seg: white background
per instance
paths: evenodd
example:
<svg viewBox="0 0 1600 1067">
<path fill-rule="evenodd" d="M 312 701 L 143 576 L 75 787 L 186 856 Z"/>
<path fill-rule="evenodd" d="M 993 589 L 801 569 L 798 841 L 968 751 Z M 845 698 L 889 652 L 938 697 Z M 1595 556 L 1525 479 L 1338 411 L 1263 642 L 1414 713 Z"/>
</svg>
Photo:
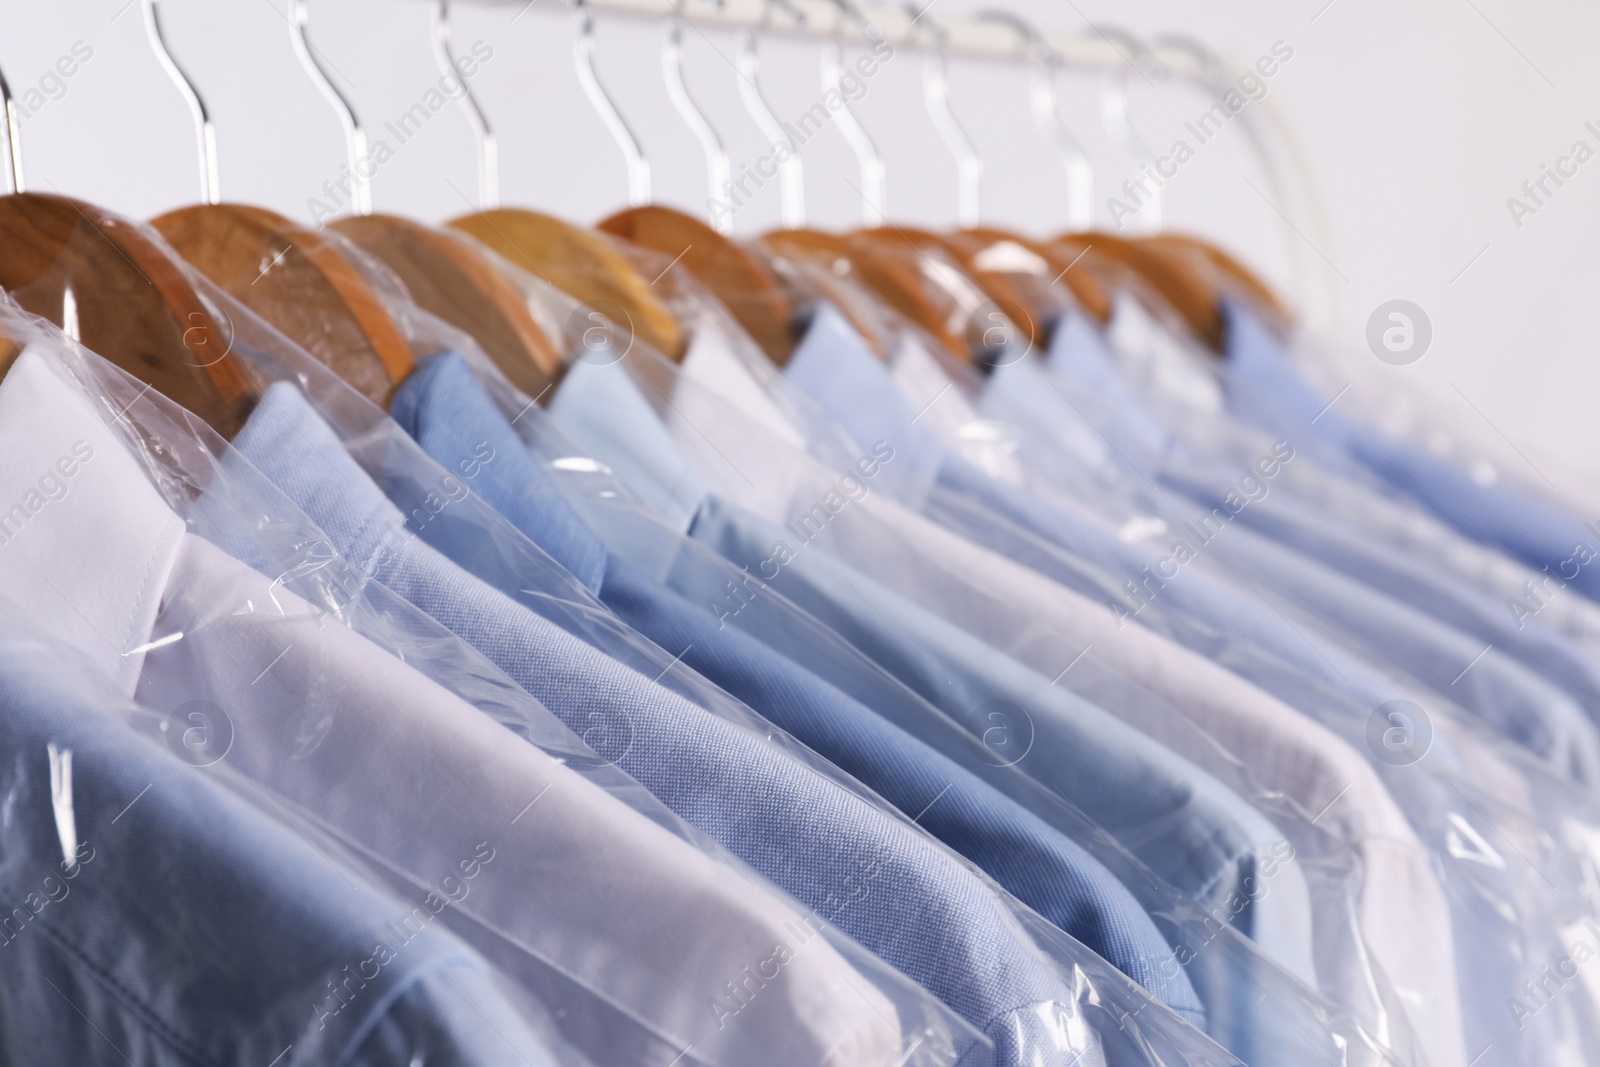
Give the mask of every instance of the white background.
<svg viewBox="0 0 1600 1067">
<path fill-rule="evenodd" d="M 1359 346 L 1368 312 L 1393 297 L 1413 300 L 1431 315 L 1435 339 L 1426 357 L 1403 372 L 1460 426 L 1590 471 L 1600 468 L 1600 423 L 1592 416 L 1600 375 L 1593 339 L 1600 321 L 1600 158 L 1587 165 L 1519 228 L 1506 201 L 1581 138 L 1600 150 L 1584 121 L 1600 122 L 1600 14 L 1592 6 L 1495 0 L 1244 0 L 1226 5 L 1096 0 L 1003 0 L 1013 11 L 1058 30 L 1086 32 L 1102 18 L 1142 34 L 1179 30 L 1201 37 L 1241 67 L 1285 41 L 1295 54 L 1269 82 L 1269 100 L 1293 122 L 1326 204 L 1330 236 L 1315 238 L 1314 259 L 1330 265 L 1341 308 L 1337 331 Z M 198 198 L 196 151 L 186 108 L 146 46 L 139 0 L 80 0 L 56 4 L 0 0 L 0 65 L 20 99 L 80 40 L 94 54 L 22 128 L 30 188 L 76 195 L 130 215 L 149 216 Z M 295 63 L 283 0 L 165 0 L 161 8 L 172 50 L 198 83 L 216 122 L 223 196 L 310 220 L 308 203 L 345 160 L 338 123 Z M 540 0 L 531 7 L 458 4 L 452 16 L 458 52 L 482 39 L 495 51 L 472 83 L 501 139 L 503 200 L 590 222 L 623 205 L 627 187 L 622 158 L 582 96 L 572 67 L 572 17 L 557 0 Z M 1064 225 L 1062 173 L 1030 121 L 1025 67 L 952 60 L 952 102 L 986 159 L 985 220 L 1042 235 Z M 312 38 L 374 137 L 436 84 L 427 5 L 415 0 L 312 0 Z M 1232 126 L 1168 183 L 1165 209 L 1169 226 L 1210 235 L 1287 287 L 1286 245 L 1299 242 L 1259 191 L 1268 187 Z M 920 56 L 904 51 L 874 77 L 857 111 L 887 157 L 889 214 L 909 224 L 952 225 L 955 213 L 955 169 L 922 110 Z M 648 151 L 658 200 L 703 211 L 706 173 L 696 143 L 668 104 L 661 78 L 659 26 L 614 18 L 599 25 L 599 69 Z M 474 209 L 478 186 L 473 141 L 454 105 L 436 115 L 374 178 L 376 208 L 440 221 Z M 688 82 L 730 147 L 736 170 L 772 149 L 742 109 L 735 86 L 736 36 L 691 26 L 686 32 Z M 835 128 L 825 130 L 805 147 L 809 222 L 826 228 L 858 225 L 863 217 L 853 160 Z M 1069 72 L 1061 78 L 1063 113 L 1094 159 L 1100 201 L 1132 171 L 1099 124 L 1099 77 Z M 796 118 L 819 98 L 816 46 L 776 39 L 764 46 L 763 86 L 779 117 Z M 1165 148 L 1210 103 L 1195 93 L 1132 79 L 1132 117 L 1148 143 Z M 755 233 L 779 223 L 775 181 L 735 217 L 736 232 Z M 999 3 L 935 0 L 930 19 Z"/>
</svg>

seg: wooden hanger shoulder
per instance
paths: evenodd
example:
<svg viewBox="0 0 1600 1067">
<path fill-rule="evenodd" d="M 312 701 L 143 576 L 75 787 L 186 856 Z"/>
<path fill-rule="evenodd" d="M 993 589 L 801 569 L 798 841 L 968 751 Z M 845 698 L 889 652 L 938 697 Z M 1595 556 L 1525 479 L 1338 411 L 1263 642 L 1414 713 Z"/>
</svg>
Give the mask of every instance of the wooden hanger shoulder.
<svg viewBox="0 0 1600 1067">
<path fill-rule="evenodd" d="M 1087 248 L 1131 271 L 1152 288 L 1188 328 L 1213 351 L 1221 351 L 1223 336 L 1222 310 L 1212 285 L 1179 255 L 1097 230 L 1084 233 L 1068 235 L 1055 242 L 1071 253 Z"/>
<path fill-rule="evenodd" d="M 398 384 L 415 368 L 415 358 L 400 328 L 392 321 L 381 299 L 354 265 L 344 258 L 326 237 L 266 210 L 242 205 L 194 205 L 157 217 L 151 223 L 187 261 L 376 403 L 386 408 Z"/>
<path fill-rule="evenodd" d="M 790 305 L 801 310 L 824 300 L 843 316 L 880 359 L 888 358 L 893 348 L 899 315 L 868 285 L 848 258 L 834 257 L 809 258 L 781 252 L 761 242 L 750 242 L 749 251 L 764 258 L 769 269 L 785 288 Z"/>
<path fill-rule="evenodd" d="M 1044 260 L 1050 273 L 1050 284 L 1065 286 L 1081 309 L 1102 325 L 1110 319 L 1111 300 L 1105 280 L 1097 268 L 1101 262 L 1091 255 L 1064 255 L 1061 247 L 1034 240 L 1008 231 L 992 228 L 972 228 L 951 236 L 961 250 L 966 261 L 982 262 L 986 252 L 1012 244 Z"/>
<path fill-rule="evenodd" d="M 1288 306 L 1258 275 L 1230 253 L 1208 240 L 1184 234 L 1163 234 L 1143 239 L 1140 243 L 1175 254 L 1187 255 L 1201 273 L 1209 274 L 1215 289 L 1241 295 L 1283 323 L 1292 322 L 1293 315 Z"/>
<path fill-rule="evenodd" d="M 846 237 L 807 229 L 791 229 L 772 232 L 759 239 L 764 246 L 779 254 L 809 259 L 825 267 L 843 261 L 893 310 L 923 330 L 958 359 L 968 360 L 972 355 L 961 332 L 962 324 L 927 286 L 913 246 L 890 246 L 879 238 Z"/>
<path fill-rule="evenodd" d="M 607 238 L 552 216 L 521 209 L 498 209 L 457 218 L 447 224 L 479 241 L 515 267 L 525 270 L 601 313 L 641 341 L 674 360 L 681 360 L 686 348 L 686 336 L 664 301 L 653 292 L 650 283 Z"/>
<path fill-rule="evenodd" d="M 784 364 L 795 347 L 794 312 L 778 280 L 758 256 L 689 215 L 668 207 L 650 205 L 621 211 L 600 222 L 597 228 L 640 246 L 654 250 L 678 262 L 714 293 L 775 363 Z"/>
<path fill-rule="evenodd" d="M 539 397 L 562 374 L 562 352 L 530 312 L 527 296 L 497 269 L 486 249 L 461 233 L 435 228 L 389 214 L 341 218 L 330 225 L 394 271 L 418 306 L 473 336 L 508 379 L 529 396 Z"/>
<path fill-rule="evenodd" d="M 230 438 L 243 426 L 258 390 L 239 360 L 231 357 L 232 324 L 218 321 L 169 254 L 135 225 L 89 204 L 53 195 L 17 194 L 0 198 L 0 286 L 25 309 L 58 324 L 89 348 L 202 418 L 218 432 Z"/>
</svg>

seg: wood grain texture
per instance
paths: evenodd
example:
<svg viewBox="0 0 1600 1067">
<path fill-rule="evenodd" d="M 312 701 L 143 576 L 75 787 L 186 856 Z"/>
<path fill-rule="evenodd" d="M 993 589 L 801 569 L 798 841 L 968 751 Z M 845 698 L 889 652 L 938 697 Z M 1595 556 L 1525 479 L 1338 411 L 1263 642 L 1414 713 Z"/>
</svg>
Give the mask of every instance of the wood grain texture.
<svg viewBox="0 0 1600 1067">
<path fill-rule="evenodd" d="M 1101 261 L 1088 256 L 1081 260 L 1073 256 L 1063 256 L 1060 248 L 1004 230 L 980 227 L 966 230 L 950 235 L 952 246 L 969 266 L 986 249 L 1009 242 L 1018 245 L 1044 260 L 1050 269 L 1050 285 L 1065 287 L 1080 308 L 1102 325 L 1109 321 L 1111 310 L 1111 299 L 1103 273 L 1096 270 Z M 1024 297 L 1042 308 L 1044 301 L 1041 294 L 1032 293 L 1033 285 L 1020 279 L 1014 279 L 1023 289 Z"/>
<path fill-rule="evenodd" d="M 341 218 L 331 226 L 395 272 L 416 304 L 473 337 L 505 376 L 529 397 L 537 398 L 559 379 L 564 368 L 563 352 L 531 314 L 527 296 L 505 274 L 503 267 L 491 258 L 494 254 L 463 233 L 430 227 L 412 220 L 382 214 Z"/>
<path fill-rule="evenodd" d="M 752 242 L 746 247 L 751 253 L 760 256 L 785 290 L 786 298 L 793 308 L 804 309 L 824 300 L 840 312 L 880 359 L 888 359 L 893 349 L 896 332 L 906 321 L 869 287 L 850 261 L 841 257 L 802 258 L 780 253 L 759 242 Z"/>
<path fill-rule="evenodd" d="M 82 344 L 201 418 L 219 433 L 231 439 L 243 425 L 260 390 L 242 361 L 231 354 L 232 324 L 208 306 L 169 253 L 139 227 L 90 204 L 42 193 L 0 196 L 0 285 L 25 309 L 62 326 L 69 320 Z"/>
<path fill-rule="evenodd" d="M 679 263 L 708 288 L 726 307 L 776 364 L 783 366 L 796 346 L 795 312 L 777 278 L 759 256 L 687 214 L 668 207 L 650 205 L 621 211 L 600 222 L 597 228 L 642 247 L 652 249 Z"/>
<path fill-rule="evenodd" d="M 1047 243 L 1060 249 L 1062 254 L 1071 257 L 1086 249 L 1129 270 L 1153 290 L 1203 344 L 1215 352 L 1221 351 L 1224 325 L 1218 294 L 1208 282 L 1184 257 L 1173 252 L 1099 231 L 1065 235 Z"/>
<path fill-rule="evenodd" d="M 612 243 L 611 239 L 554 217 L 522 209 L 498 209 L 453 219 L 448 225 L 477 239 L 513 266 L 526 271 L 614 320 L 616 326 L 674 361 L 681 361 L 686 349 L 686 335 L 664 301 L 653 292 L 651 284 Z"/>
<path fill-rule="evenodd" d="M 405 337 L 370 284 L 328 238 L 265 209 L 240 205 L 195 205 L 153 219 L 151 223 L 188 262 L 385 410 L 396 388 L 415 366 L 415 358 Z"/>
<path fill-rule="evenodd" d="M 1218 293 L 1242 298 L 1283 326 L 1292 323 L 1294 316 L 1287 303 L 1257 274 L 1232 255 L 1210 241 L 1184 234 L 1163 234 L 1142 239 L 1139 243 L 1161 251 L 1185 256 L 1190 264 L 1209 281 Z"/>
<path fill-rule="evenodd" d="M 921 329 L 958 359 L 971 360 L 971 352 L 965 340 L 963 316 L 953 313 L 949 303 L 927 285 L 914 245 L 896 249 L 811 229 L 776 230 L 761 237 L 759 243 L 776 254 L 809 260 L 828 268 L 841 259 L 849 264 L 850 270 L 890 308 Z"/>
<path fill-rule="evenodd" d="M 982 242 L 908 227 L 895 226 L 857 231 L 851 238 L 871 243 L 885 255 L 904 256 L 913 249 L 922 261 L 924 283 L 944 292 L 952 324 L 960 314 L 961 334 L 969 352 L 980 357 L 997 349 L 996 336 L 1009 338 L 1013 326 L 1021 334 L 1017 339 L 1031 348 L 1044 345 L 1046 329 L 1058 310 L 1049 301 L 1048 284 L 1033 292 L 1027 288 L 1025 279 L 1012 272 L 979 268 L 977 261 L 985 246 Z M 953 274 L 947 269 L 953 263 L 959 270 Z"/>
</svg>

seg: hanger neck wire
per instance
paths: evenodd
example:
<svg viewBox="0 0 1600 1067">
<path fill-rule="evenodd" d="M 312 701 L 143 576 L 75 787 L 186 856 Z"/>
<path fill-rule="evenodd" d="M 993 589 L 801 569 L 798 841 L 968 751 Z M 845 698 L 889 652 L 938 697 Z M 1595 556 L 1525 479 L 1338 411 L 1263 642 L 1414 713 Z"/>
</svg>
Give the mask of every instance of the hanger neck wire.
<svg viewBox="0 0 1600 1067">
<path fill-rule="evenodd" d="M 313 84 L 332 107 L 339 120 L 344 137 L 350 178 L 354 213 L 361 216 L 371 215 L 372 209 L 368 152 L 365 133 L 347 99 L 338 89 L 318 58 L 308 36 L 309 0 L 288 0 L 291 40 L 298 60 Z"/>
<path fill-rule="evenodd" d="M 663 74 L 669 97 L 675 108 L 698 140 L 705 155 L 708 185 L 708 206 L 731 194 L 731 167 L 728 153 L 706 115 L 696 104 L 688 91 L 683 68 L 682 20 L 674 19 L 667 24 L 662 51 Z M 710 210 L 707 215 L 714 228 L 723 233 L 731 231 L 732 212 Z"/>
<path fill-rule="evenodd" d="M 1094 34 L 1116 43 L 1120 52 L 1129 57 L 1128 63 L 1107 74 L 1102 86 L 1101 101 L 1102 124 L 1121 149 L 1133 167 L 1136 176 L 1123 190 L 1128 191 L 1137 186 L 1138 196 L 1133 199 L 1139 205 L 1134 219 L 1138 233 L 1156 233 L 1163 225 L 1163 178 L 1156 165 L 1157 156 L 1134 127 L 1129 116 L 1128 87 L 1129 65 L 1136 72 L 1141 73 L 1152 64 L 1139 65 L 1147 57 L 1148 51 L 1143 42 L 1127 31 L 1114 26 L 1100 24 L 1090 27 Z"/>
<path fill-rule="evenodd" d="M 841 24 L 841 35 L 827 40 L 822 49 L 822 87 L 825 92 L 831 91 L 839 93 L 841 102 L 835 121 L 857 160 L 860 171 L 861 187 L 857 190 L 863 201 L 863 222 L 868 227 L 878 227 L 887 223 L 886 174 L 882 156 L 873 140 L 855 114 L 841 84 L 844 73 L 842 33 Z M 859 11 L 849 0 L 834 0 L 842 15 L 853 21 L 865 36 L 871 36 L 870 27 Z"/>
<path fill-rule="evenodd" d="M 1060 118 L 1056 75 L 1061 59 L 1032 24 L 1011 12 L 1003 10 L 985 10 L 977 15 L 978 20 L 1007 26 L 1022 39 L 1030 65 L 1030 106 L 1036 127 L 1057 155 L 1065 173 L 1065 202 L 1068 230 L 1079 231 L 1091 228 L 1094 219 L 1093 169 L 1086 151 Z"/>
<path fill-rule="evenodd" d="M 0 72 L 0 105 L 4 112 L 4 120 L 0 127 L 5 139 L 6 165 L 2 168 L 5 174 L 7 193 L 21 193 L 26 191 L 20 141 L 20 115 L 4 75 Z"/>
<path fill-rule="evenodd" d="M 600 82 L 595 64 L 595 29 L 592 14 L 582 0 L 574 0 L 574 10 L 578 25 L 574 48 L 575 64 L 581 87 L 622 152 L 627 166 L 630 206 L 643 206 L 651 201 L 651 180 L 649 163 L 637 138 Z"/>
<path fill-rule="evenodd" d="M 436 64 L 442 76 L 452 79 L 460 85 L 459 103 L 473 133 L 478 159 L 479 204 L 481 210 L 494 210 L 501 206 L 499 157 L 497 139 L 453 54 L 449 16 L 448 0 L 436 0 L 431 9 L 431 41 Z"/>
<path fill-rule="evenodd" d="M 738 62 L 740 94 L 748 113 L 776 150 L 780 145 L 788 149 L 779 165 L 781 218 L 784 228 L 799 229 L 806 225 L 804 178 L 804 166 L 796 144 L 764 98 L 759 85 L 759 31 L 753 28 L 743 39 Z M 784 0 L 768 0 L 766 14 L 770 15 L 773 2 L 779 3 L 796 23 L 804 23 L 804 13 Z"/>
<path fill-rule="evenodd" d="M 143 15 L 148 38 L 156 57 L 187 103 L 196 128 L 202 203 L 215 204 L 220 202 L 217 152 L 214 128 L 203 100 L 188 77 L 171 55 L 164 40 L 157 10 L 157 0 L 142 0 Z"/>
<path fill-rule="evenodd" d="M 947 50 L 948 34 L 923 11 L 908 3 L 907 10 L 916 20 L 919 16 L 929 30 L 936 47 L 924 62 L 923 71 L 924 102 L 934 126 L 956 161 L 958 185 L 957 212 L 958 225 L 964 229 L 978 227 L 981 217 L 981 193 L 983 162 L 972 141 L 955 114 L 949 98 Z"/>
</svg>

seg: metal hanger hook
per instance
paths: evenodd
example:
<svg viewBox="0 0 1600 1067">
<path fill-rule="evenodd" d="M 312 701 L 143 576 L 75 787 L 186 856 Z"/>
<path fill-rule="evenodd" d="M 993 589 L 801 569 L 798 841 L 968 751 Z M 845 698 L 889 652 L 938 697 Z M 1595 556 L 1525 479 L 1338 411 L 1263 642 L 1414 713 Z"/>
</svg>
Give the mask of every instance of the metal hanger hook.
<svg viewBox="0 0 1600 1067">
<path fill-rule="evenodd" d="M 663 39 L 662 61 L 664 78 L 671 102 L 694 134 L 705 154 L 709 192 L 708 205 L 718 203 L 719 197 L 731 194 L 731 168 L 727 151 L 706 115 L 695 103 L 688 91 L 683 69 L 682 18 L 674 18 L 667 23 Z M 711 225 L 720 232 L 726 233 L 731 230 L 732 215 L 730 211 L 710 210 L 708 214 Z"/>
<path fill-rule="evenodd" d="M 157 11 L 157 0 L 141 0 L 147 35 L 158 61 L 184 97 L 196 127 L 201 185 L 202 202 L 213 205 L 220 202 L 217 154 L 214 128 L 204 103 L 191 81 L 171 55 L 164 40 Z"/>
<path fill-rule="evenodd" d="M 1309 232 L 1318 237 L 1317 247 L 1328 248 L 1335 242 L 1315 176 L 1295 142 L 1292 129 L 1271 113 L 1251 108 L 1236 117 L 1280 207 L 1280 232 L 1301 308 L 1311 321 L 1333 321 L 1343 293 L 1338 277 L 1319 256 L 1308 253 L 1304 233 Z M 1166 73 L 1186 78 L 1205 92 L 1221 97 L 1233 88 L 1234 74 L 1220 56 L 1196 38 L 1181 34 L 1166 34 L 1154 38 L 1157 45 L 1189 55 L 1198 67 L 1198 75 L 1166 69 Z"/>
<path fill-rule="evenodd" d="M 780 145 L 786 150 L 779 165 L 781 216 L 784 227 L 790 229 L 804 228 L 805 221 L 804 170 L 798 151 L 799 147 L 763 97 L 759 85 L 759 29 L 753 28 L 746 34 L 741 46 L 738 64 L 740 94 L 748 113 L 776 150 Z M 761 22 L 763 26 L 768 22 L 774 5 L 781 6 L 797 25 L 805 23 L 805 13 L 787 0 L 766 0 Z"/>
<path fill-rule="evenodd" d="M 351 186 L 354 213 L 365 216 L 372 213 L 370 182 L 370 163 L 365 133 L 347 99 L 337 88 L 317 57 L 308 37 L 309 0 L 288 0 L 291 39 L 297 58 L 314 85 L 328 102 L 338 118 L 344 135 Z"/>
<path fill-rule="evenodd" d="M 922 22 L 935 43 L 935 49 L 925 61 L 923 69 L 924 100 L 931 120 L 956 161 L 958 181 L 957 224 L 964 229 L 979 226 L 981 214 L 981 187 L 984 164 L 972 141 L 955 114 L 949 100 L 947 50 L 948 32 L 911 0 L 902 5 L 914 22 Z"/>
<path fill-rule="evenodd" d="M 0 105 L 4 111 L 3 120 L 0 124 L 0 134 L 5 138 L 6 154 L 5 164 L 0 170 L 4 171 L 6 182 L 6 193 L 21 193 L 26 191 L 22 160 L 20 138 L 20 117 L 8 83 L 0 72 Z"/>
<path fill-rule="evenodd" d="M 1128 67 L 1118 67 L 1116 71 L 1108 75 L 1102 85 L 1101 110 L 1103 124 L 1133 165 L 1137 176 L 1123 185 L 1123 190 L 1133 202 L 1141 232 L 1154 233 L 1161 229 L 1163 221 L 1162 191 L 1167 175 L 1162 174 L 1157 163 L 1158 155 L 1134 128 L 1129 115 L 1127 85 Z M 1092 33 L 1113 43 L 1123 53 L 1134 72 L 1144 74 L 1148 71 L 1159 70 L 1148 47 L 1132 33 L 1116 26 L 1097 24 L 1090 27 Z"/>
<path fill-rule="evenodd" d="M 1032 24 L 1008 11 L 988 10 L 978 14 L 977 19 L 1007 26 L 1017 33 L 1024 43 L 1030 57 L 1030 102 L 1036 126 L 1058 155 L 1066 175 L 1067 226 L 1069 230 L 1082 231 L 1092 227 L 1094 219 L 1093 169 L 1085 149 L 1060 118 L 1056 76 L 1062 60 Z"/>
<path fill-rule="evenodd" d="M 887 221 L 886 204 L 886 173 L 881 153 L 854 113 L 841 87 L 844 71 L 842 41 L 839 35 L 824 43 L 822 55 L 822 85 L 824 92 L 833 91 L 840 93 L 841 105 L 836 115 L 840 131 L 856 156 L 861 173 L 864 223 L 869 227 L 883 226 Z M 851 0 L 832 0 L 842 14 L 855 22 L 863 37 L 872 40 L 874 27 Z"/>
<path fill-rule="evenodd" d="M 498 143 L 483 111 L 471 90 L 468 80 L 459 67 L 452 50 L 448 0 L 436 0 L 431 9 L 431 37 L 436 64 L 442 76 L 452 78 L 460 87 L 459 102 L 472 130 L 477 148 L 480 206 L 482 210 L 493 210 L 500 206 Z"/>
<path fill-rule="evenodd" d="M 600 82 L 595 65 L 595 31 L 592 13 L 583 0 L 571 0 L 579 30 L 574 43 L 574 56 L 578 77 L 585 94 L 613 137 L 624 156 L 628 170 L 630 206 L 643 206 L 651 201 L 650 166 L 639 141 Z"/>
</svg>

